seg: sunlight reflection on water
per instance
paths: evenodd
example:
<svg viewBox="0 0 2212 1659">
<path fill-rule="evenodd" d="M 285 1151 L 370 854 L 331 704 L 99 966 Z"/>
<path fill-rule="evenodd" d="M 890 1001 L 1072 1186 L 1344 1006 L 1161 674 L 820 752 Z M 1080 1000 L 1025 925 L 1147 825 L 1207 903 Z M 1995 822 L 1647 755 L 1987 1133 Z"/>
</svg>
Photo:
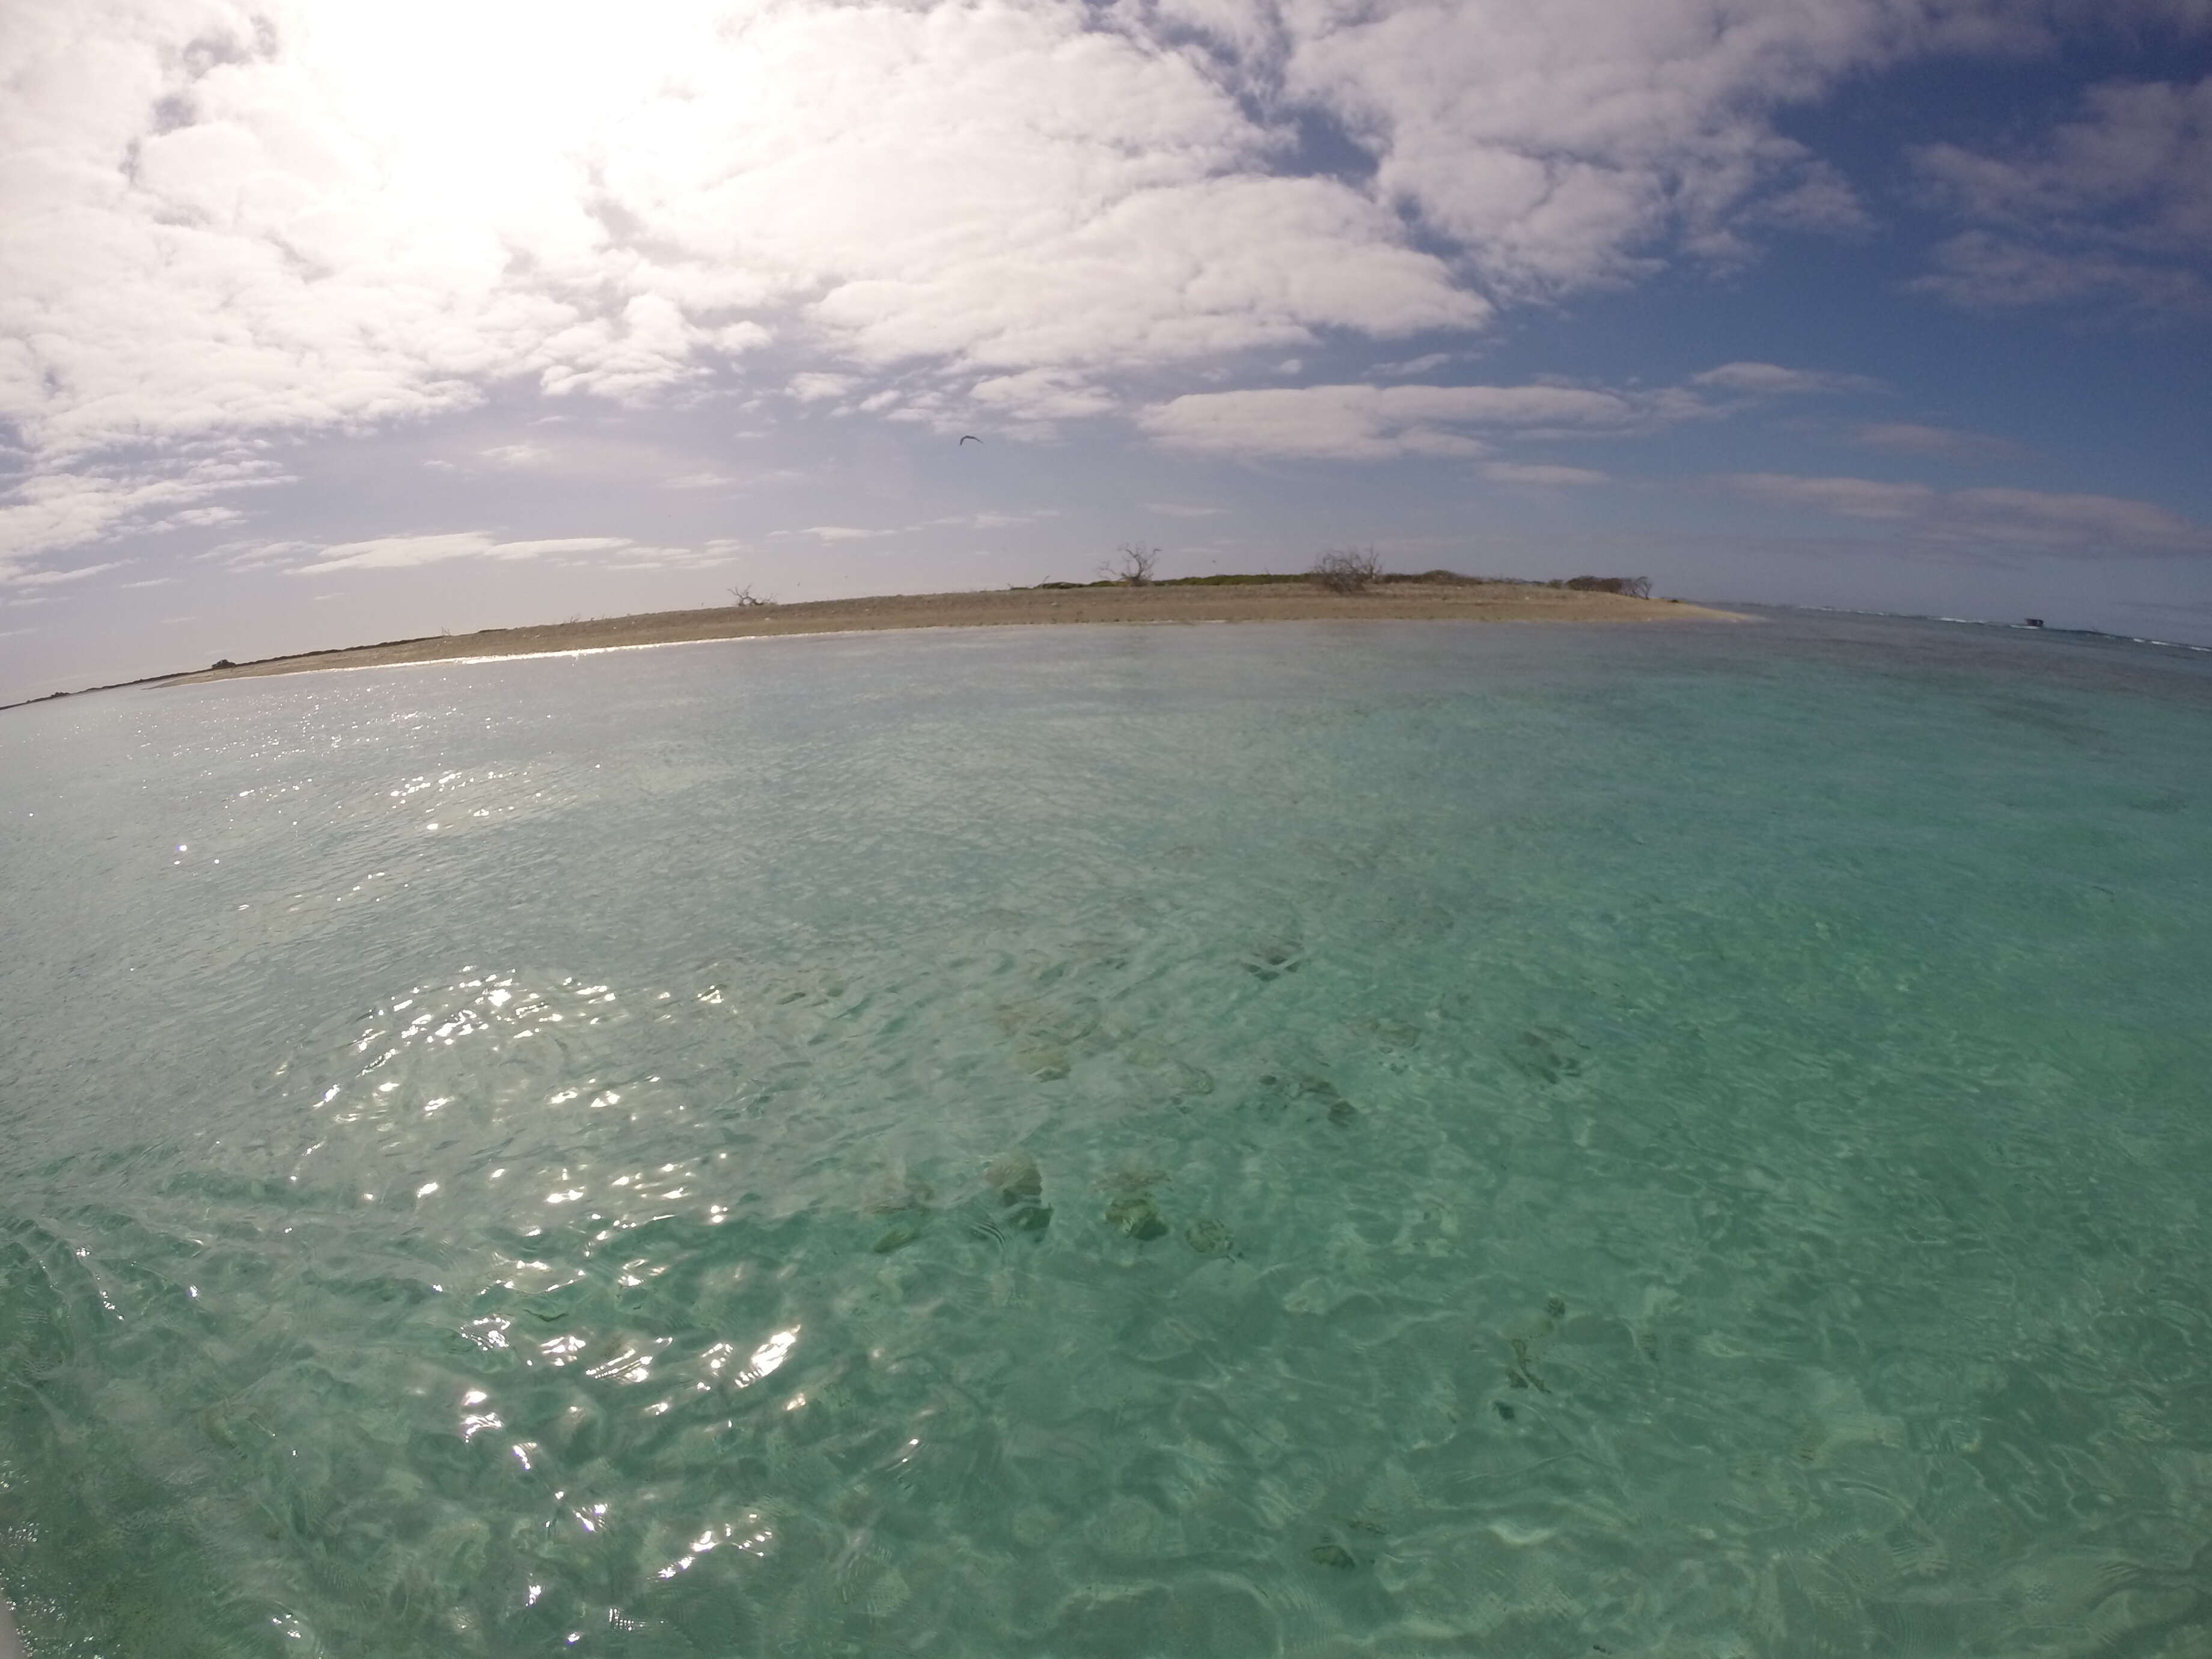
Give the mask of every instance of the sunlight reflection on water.
<svg viewBox="0 0 2212 1659">
<path fill-rule="evenodd" d="M 1757 631 L 1317 628 L 890 636 L 235 684 L 76 702 L 0 728 L 10 1068 L 0 1104 L 0 1577 L 34 1638 L 88 1651 L 1237 1653 L 1663 1651 L 2081 1654 L 2194 1639 L 2212 1613 L 2197 1560 L 2212 1433 L 2198 1376 L 2210 1337 L 2199 988 L 2212 978 L 2205 745 L 2212 681 L 2202 665 L 1956 639 L 1920 623 L 1781 621 Z"/>
</svg>

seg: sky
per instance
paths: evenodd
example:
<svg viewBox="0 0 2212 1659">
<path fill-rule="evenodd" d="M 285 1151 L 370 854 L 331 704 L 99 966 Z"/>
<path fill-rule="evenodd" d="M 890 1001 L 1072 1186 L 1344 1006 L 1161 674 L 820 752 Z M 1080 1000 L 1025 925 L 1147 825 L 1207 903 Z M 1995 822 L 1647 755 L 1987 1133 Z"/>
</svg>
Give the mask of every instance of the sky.
<svg viewBox="0 0 2212 1659">
<path fill-rule="evenodd" d="M 1329 547 L 1373 546 L 1390 568 L 1522 576 L 1644 574 L 1668 595 L 2017 619 L 2212 644 L 2212 0 L 658 0 L 649 7 L 551 0 L 0 0 L 0 700 L 277 652 L 639 611 L 1091 579 L 1123 543 L 1158 547 L 1162 574 L 1304 568 Z"/>
</svg>

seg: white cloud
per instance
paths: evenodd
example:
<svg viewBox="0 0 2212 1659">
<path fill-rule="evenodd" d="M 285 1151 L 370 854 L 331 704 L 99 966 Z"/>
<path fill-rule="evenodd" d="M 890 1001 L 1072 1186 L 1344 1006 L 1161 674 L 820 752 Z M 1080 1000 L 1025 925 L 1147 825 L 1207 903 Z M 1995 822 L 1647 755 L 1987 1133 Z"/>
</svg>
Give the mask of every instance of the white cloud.
<svg viewBox="0 0 2212 1659">
<path fill-rule="evenodd" d="M 1462 246 L 1493 295 L 1542 294 L 1635 277 L 1680 245 L 1726 260 L 1747 251 L 1732 221 L 1771 199 L 1767 216 L 1830 225 L 1855 225 L 1859 213 L 1841 179 L 1771 125 L 1776 107 L 1816 95 L 1841 75 L 1935 43 L 1936 19 L 1981 9 L 1853 0 L 1713 6 L 1693 0 L 1575 0 L 1369 6 L 1324 1 L 1285 9 L 1289 84 L 1338 112 L 1378 156 L 1378 187 L 1413 204 L 1431 228 Z"/>
<path fill-rule="evenodd" d="M 232 509 L 216 508 L 217 519 L 193 507 L 214 495 L 287 482 L 282 470 L 247 451 L 210 454 L 177 456 L 162 462 L 144 459 L 35 471 L 0 499 L 0 582 L 40 555 L 96 540 L 228 520 L 238 516 Z"/>
<path fill-rule="evenodd" d="M 843 396 L 858 383 L 854 376 L 844 374 L 807 371 L 793 376 L 787 387 L 790 395 L 802 403 L 830 400 Z"/>
<path fill-rule="evenodd" d="M 867 528 L 832 525 L 810 526 L 796 531 L 770 532 L 771 537 L 782 538 L 810 536 L 823 543 L 836 543 L 880 538 L 898 533 L 896 530 L 883 528 Z"/>
<path fill-rule="evenodd" d="M 318 550 L 318 544 L 309 541 L 276 539 L 228 542 L 210 548 L 200 556 L 204 560 L 217 562 L 230 569 L 255 569 L 296 562 L 296 556 L 312 554 Z"/>
<path fill-rule="evenodd" d="M 1080 418 L 1111 412 L 1116 406 L 1116 398 L 1079 377 L 1060 370 L 1036 369 L 978 381 L 969 394 L 982 408 L 1017 419 L 1043 421 Z"/>
<path fill-rule="evenodd" d="M 1919 281 L 1921 289 L 1962 303 L 1984 307 L 2021 307 L 2104 296 L 2167 310 L 2212 306 L 2203 264 L 2212 253 L 2212 76 L 2194 84 L 2107 82 L 2087 90 L 2078 120 L 2060 125 L 2038 143 L 2002 156 L 1947 144 L 1923 147 L 1916 160 L 1934 195 L 1977 224 L 1939 246 L 1936 270 Z"/>
<path fill-rule="evenodd" d="M 486 532 L 386 537 L 319 548 L 308 562 L 290 567 L 290 575 L 318 576 L 342 571 L 406 568 L 466 558 L 519 561 L 586 554 L 606 554 L 636 550 L 637 544 L 624 538 L 579 538 L 504 541 Z"/>
<path fill-rule="evenodd" d="M 2112 553 L 2212 556 L 2212 527 L 2140 500 L 2093 494 L 2073 494 L 2008 488 L 1975 488 L 1942 491 L 1923 483 L 1771 474 L 1742 474 L 1717 481 L 1731 492 L 1752 500 L 1908 526 L 1915 536 L 1932 544 L 1968 544 L 1994 547 L 2024 547 L 2087 555 Z"/>
<path fill-rule="evenodd" d="M 1455 360 L 1459 354 L 1437 351 L 1427 353 L 1408 359 L 1377 365 L 1372 372 L 1379 378 L 1411 379 L 1430 374 Z"/>
<path fill-rule="evenodd" d="M 1869 390 L 1875 384 L 1861 375 L 1790 368 L 1761 362 L 1735 362 L 1693 375 L 1689 384 L 1711 390 L 1757 396 L 1798 395 Z"/>
<path fill-rule="evenodd" d="M 1753 222 L 1842 237 L 1863 234 L 1874 228 L 1874 222 L 1843 175 L 1827 162 L 1807 160 L 1796 168 L 1795 180 L 1753 205 L 1747 216 Z"/>
<path fill-rule="evenodd" d="M 2157 263 L 2094 246 L 2038 246 L 1977 228 L 1948 239 L 1936 248 L 1936 270 L 1913 281 L 1911 287 L 1964 306 L 1985 309 L 2012 309 L 2113 301 L 2152 312 L 2197 312 L 2212 306 L 2212 284 L 2197 270 L 2181 264 Z"/>
<path fill-rule="evenodd" d="M 1911 422 L 1879 422 L 1861 425 L 1853 434 L 1855 441 L 1864 447 L 1899 453 L 1962 460 L 2011 453 L 2014 447 L 2002 440 L 1974 432 Z"/>
<path fill-rule="evenodd" d="M 982 530 L 1017 527 L 1059 516 L 1058 509 L 1039 509 L 1026 512 L 1014 513 L 986 510 L 941 518 L 927 521 L 927 527 L 942 526 Z"/>
<path fill-rule="evenodd" d="M 64 570 L 49 569 L 18 574 L 4 578 L 5 584 L 14 588 L 39 588 L 69 584 L 119 568 L 119 562 L 107 562 Z"/>
<path fill-rule="evenodd" d="M 1936 499 L 1936 492 L 1928 485 L 1914 483 L 1891 483 L 1846 477 L 1818 477 L 1771 474 L 1736 474 L 1721 481 L 1732 492 L 1747 499 L 1778 505 L 1807 507 L 1853 518 L 1876 520 L 1903 520 L 1925 513 Z"/>
<path fill-rule="evenodd" d="M 1554 386 L 1463 386 L 1343 385 L 1188 394 L 1143 410 L 1140 422 L 1156 440 L 1173 448 L 1239 455 L 1368 460 L 1408 455 L 1476 456 L 1487 446 L 1469 429 L 1622 430 L 1649 416 L 1650 407 L 1614 392 Z"/>
<path fill-rule="evenodd" d="M 1491 308 L 1480 297 L 1455 287 L 1442 260 L 1404 246 L 1402 226 L 1384 209 L 1336 181 L 1232 175 L 1141 188 L 1024 246 L 991 248 L 938 268 L 890 271 L 845 283 L 811 307 L 812 320 L 832 330 L 860 360 L 881 364 L 933 357 L 1017 371 L 1115 372 L 1311 341 L 1319 329 L 1341 328 L 1383 336 L 1480 325 Z M 1073 200 L 1052 216 L 1072 218 Z"/>
<path fill-rule="evenodd" d="M 2212 528 L 2146 501 L 2097 494 L 2066 494 L 2015 489 L 1983 488 L 1951 491 L 1946 501 L 1977 524 L 2012 538 L 2059 545 L 2105 544 L 2143 550 L 2212 553 Z"/>
<path fill-rule="evenodd" d="M 523 442 L 489 447 L 478 452 L 483 458 L 499 466 L 522 469 L 536 467 L 551 459 L 551 452 L 544 446 Z"/>
<path fill-rule="evenodd" d="M 1602 471 L 1566 465 L 1504 462 L 1486 463 L 1480 467 L 1481 475 L 1491 481 L 1507 484 L 1544 487 L 1589 486 L 1609 483 L 1609 475 Z"/>
<path fill-rule="evenodd" d="M 898 374 L 896 417 L 945 425 L 983 407 L 1022 430 L 1113 411 L 1146 375 L 1311 352 L 1344 334 L 1376 341 L 1480 331 L 1502 302 L 1626 281 L 1669 258 L 1741 259 L 1759 223 L 1849 226 L 1858 211 L 1843 179 L 1773 127 L 1772 114 L 1856 71 L 1941 47 L 1992 50 L 2049 36 L 2029 0 L 1158 0 L 1157 10 L 1059 0 L 665 0 L 621 18 L 580 1 L 111 0 L 15 7 L 1 46 L 0 416 L 31 453 L 35 477 L 0 507 L 0 559 L 15 560 L 212 505 L 204 455 L 250 435 L 343 429 L 471 406 L 498 383 L 628 403 L 702 396 L 779 350 L 775 378 L 795 400 L 860 407 Z M 2178 135 L 2150 171 L 2112 162 L 2066 201 L 2132 200 L 2169 249 L 2199 234 L 2182 172 L 2197 153 L 2201 89 L 2097 106 L 2083 126 Z M 1373 453 L 1475 453 L 1467 418 L 1340 416 Z M 1372 184 L 1285 173 L 1300 120 L 1333 127 L 1375 163 Z M 1960 186 L 1986 216 L 2050 195 L 2027 175 Z M 2135 14 L 2185 15 L 2195 0 L 2139 0 Z M 2047 270 L 2007 278 L 2021 292 L 2063 283 Z"/>
<path fill-rule="evenodd" d="M 1925 177 L 1958 206 L 1975 218 L 2029 228 L 2062 219 L 2122 209 L 2129 216 L 2116 230 L 2128 239 L 2186 251 L 2212 243 L 2212 76 L 2191 86 L 2169 82 L 2105 82 L 2083 94 L 2081 119 L 2060 125 L 2033 148 L 2009 156 L 1992 156 L 1946 143 L 1922 148 L 1916 158 Z"/>
</svg>

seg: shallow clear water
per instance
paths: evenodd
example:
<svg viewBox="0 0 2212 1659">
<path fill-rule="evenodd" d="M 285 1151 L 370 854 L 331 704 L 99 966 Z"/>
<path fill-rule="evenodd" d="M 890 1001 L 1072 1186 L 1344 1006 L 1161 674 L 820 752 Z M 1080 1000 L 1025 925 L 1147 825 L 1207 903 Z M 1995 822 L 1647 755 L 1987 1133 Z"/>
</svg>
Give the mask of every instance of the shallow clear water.
<svg viewBox="0 0 2212 1659">
<path fill-rule="evenodd" d="M 2179 654 L 1905 623 L 1776 617 L 1760 627 L 1591 630 L 1396 625 L 1005 631 L 744 643 L 100 696 L 0 720 L 0 1577 L 33 1655 L 2184 1655 L 2212 1644 L 2212 665 Z"/>
</svg>

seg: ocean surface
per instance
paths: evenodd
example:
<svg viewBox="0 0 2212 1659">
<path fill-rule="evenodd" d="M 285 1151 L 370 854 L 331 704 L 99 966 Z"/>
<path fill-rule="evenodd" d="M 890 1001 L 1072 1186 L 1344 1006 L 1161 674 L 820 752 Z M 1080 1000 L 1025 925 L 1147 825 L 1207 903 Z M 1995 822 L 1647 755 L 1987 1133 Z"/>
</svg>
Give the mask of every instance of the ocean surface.
<svg viewBox="0 0 2212 1659">
<path fill-rule="evenodd" d="M 1777 611 L 1758 624 L 1600 629 L 1397 623 L 1000 630 L 751 641 L 115 692 L 0 715 L 0 1583 L 40 1656 L 2201 1656 L 2212 1650 L 2212 657 L 2106 640 Z"/>
</svg>

